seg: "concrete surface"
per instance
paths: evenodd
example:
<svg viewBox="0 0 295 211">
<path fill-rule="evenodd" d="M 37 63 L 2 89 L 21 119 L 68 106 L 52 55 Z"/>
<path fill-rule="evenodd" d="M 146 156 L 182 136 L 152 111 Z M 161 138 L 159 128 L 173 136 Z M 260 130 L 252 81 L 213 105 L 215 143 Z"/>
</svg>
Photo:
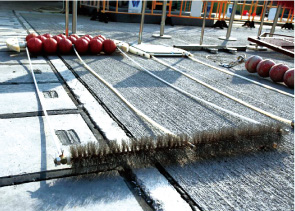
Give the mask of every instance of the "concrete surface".
<svg viewBox="0 0 295 211">
<path fill-rule="evenodd" d="M 284 142 L 277 150 L 247 154 L 234 157 L 204 160 L 182 166 L 176 165 L 163 167 L 202 210 L 294 210 L 294 133 L 291 128 L 287 127 L 289 134 L 284 136 Z M 115 87 L 134 105 L 154 120 L 176 133 L 188 133 L 226 126 L 235 127 L 246 123 L 236 118 L 217 111 L 201 103 L 191 100 L 143 72 L 118 52 L 110 56 L 95 56 L 85 55 L 81 58 L 100 75 Z M 161 134 L 160 132 L 142 120 L 131 111 L 109 90 L 105 87 L 87 71 L 73 55 L 62 56 L 66 63 L 71 66 L 73 73 L 79 77 L 79 81 L 61 64 L 61 60 L 54 57 L 50 57 L 58 71 L 62 71 L 61 75 L 77 99 L 84 103 L 86 111 L 91 111 L 90 115 L 99 126 L 99 117 L 94 117 L 95 111 L 98 105 L 92 99 L 98 99 L 105 104 L 109 112 L 136 137 Z M 196 77 L 218 88 L 254 105 L 290 120 L 294 119 L 294 98 L 282 95 L 217 71 L 184 58 L 162 58 L 167 62 Z M 78 200 L 80 192 L 85 187 L 91 190 L 99 190 L 99 185 L 89 182 L 87 178 L 83 177 L 88 182 L 77 182 L 77 189 L 68 189 L 68 184 L 65 179 L 60 179 L 59 188 L 49 189 L 54 186 L 53 180 L 42 182 L 51 184 L 43 189 L 39 188 L 41 183 L 36 183 L 30 188 L 29 184 L 0 188 L 0 192 L 5 193 L 5 200 L 0 200 L 0 204 L 11 198 L 21 200 L 27 209 L 37 210 L 44 207 L 61 210 L 71 209 L 76 206 L 90 209 L 89 205 Z M 143 66 L 170 83 L 196 95 L 201 98 L 238 113 L 264 123 L 274 122 L 274 120 L 242 106 L 204 87 L 153 61 L 135 56 L 130 56 Z M 95 21 L 89 21 L 89 17 L 78 16 L 78 33 L 95 35 L 102 34 L 110 38 L 122 40 L 128 42 L 136 42 L 140 24 L 128 23 L 117 23 L 111 22 L 107 24 Z M 166 26 L 165 34 L 172 35 L 172 40 L 164 40 L 152 38 L 152 34 L 159 33 L 159 25 L 145 24 L 143 35 L 143 42 L 166 45 L 199 43 L 200 28 L 184 26 Z M 58 34 L 64 32 L 64 15 L 19 11 L 17 15 L 30 32 L 36 30 L 39 34 L 47 33 Z M 161 195 L 157 195 L 157 188 L 174 188 L 155 170 L 142 169 L 138 171 L 132 170 L 138 178 L 142 179 L 141 188 L 146 184 L 145 193 L 152 195 L 162 208 L 170 206 L 172 202 L 166 202 L 167 198 Z M 231 46 L 248 44 L 247 37 L 257 35 L 257 29 L 242 28 L 240 24 L 234 24 L 231 36 L 239 38 L 237 42 L 224 42 L 217 39 L 226 34 L 226 30 L 206 28 L 204 40 L 204 44 L 227 44 Z M 235 60 L 237 56 L 224 53 L 213 55 L 206 52 L 193 52 L 196 57 L 210 64 L 217 65 Z M 256 74 L 248 74 L 242 64 L 229 70 L 249 78 L 293 94 L 295 93 L 281 84 L 274 84 L 268 79 L 259 78 Z M 257 53 L 264 58 L 270 58 L 278 62 L 283 62 L 294 68 L 294 58 L 287 57 L 272 51 L 262 52 L 246 51 L 246 57 Z M 1 51 L 0 56 L 0 65 L 17 64 L 27 64 L 25 54 L 13 54 Z M 56 197 L 64 189 L 73 193 L 56 207 L 53 201 L 48 200 L 48 193 Z M 122 202 L 122 197 L 116 197 L 117 203 L 112 200 L 104 202 L 104 209 L 115 208 Z M 42 196 L 36 200 L 34 196 L 26 194 L 21 197 L 19 192 L 39 190 L 37 197 Z M 283 30 L 277 27 L 275 32 L 288 35 L 293 35 L 293 31 Z M 103 197 L 113 199 L 113 193 L 103 189 Z M 36 66 L 46 62 L 41 56 L 35 59 Z M 96 198 L 97 192 L 91 192 L 86 197 L 93 197 L 97 203 L 102 202 Z M 109 184 L 103 178 L 95 177 L 98 182 L 102 182 L 103 188 Z M 130 204 L 124 200 L 127 211 L 131 208 L 135 200 L 133 197 Z M 89 92 L 84 99 L 84 92 L 89 88 L 94 98 L 88 98 Z M 9 165 L 12 155 L 9 155 L 1 164 Z M 84 90 L 80 83 L 76 88 L 74 84 L 81 81 L 88 86 Z M 65 125 L 63 117 L 58 115 L 59 123 Z M 13 201 L 6 206 L 18 207 Z M 265 26 L 263 32 L 269 32 L 270 26 Z M 31 10 L 28 3 L 22 10 Z M 12 13 L 1 13 L 0 16 L 4 14 L 14 18 Z M 104 127 L 105 132 L 111 132 L 112 128 Z M 6 129 L 9 123 L 1 119 Z M 179 192 L 173 191 L 175 197 L 179 198 Z M 10 123 L 11 127 L 18 124 L 21 128 L 21 123 Z M 14 8 L 22 8 L 21 4 L 16 4 Z M 35 127 L 40 129 L 41 125 L 35 122 Z M 134 181 L 124 178 L 126 182 L 133 183 Z M 8 136 L 14 137 L 14 133 L 9 132 Z M 8 4 L 1 8 L 12 8 Z M 154 172 L 147 178 L 148 171 Z M 110 188 L 117 188 L 115 182 Z M 157 174 L 162 180 L 156 181 Z M 40 169 L 40 163 L 36 164 Z M 11 25 L 6 27 L 15 28 Z"/>
</svg>

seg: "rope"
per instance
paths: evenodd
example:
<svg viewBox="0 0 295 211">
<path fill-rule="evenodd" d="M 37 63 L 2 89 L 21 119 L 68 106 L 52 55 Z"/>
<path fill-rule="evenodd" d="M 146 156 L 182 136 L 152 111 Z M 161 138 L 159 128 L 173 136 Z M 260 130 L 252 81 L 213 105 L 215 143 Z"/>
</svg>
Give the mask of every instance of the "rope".
<svg viewBox="0 0 295 211">
<path fill-rule="evenodd" d="M 55 146 L 57 150 L 57 154 L 60 155 L 64 154 L 63 153 L 63 151 L 60 145 L 59 141 L 56 136 L 50 121 L 47 111 L 44 101 L 44 98 L 38 87 L 38 85 L 34 74 L 30 57 L 29 52 L 27 47 L 26 46 L 26 51 L 30 66 L 31 76 L 32 74 L 33 79 L 37 94 L 38 97 L 41 105 L 42 110 L 44 114 L 46 121 L 47 122 L 49 131 L 53 139 Z"/>
<path fill-rule="evenodd" d="M 242 79 L 250 82 L 260 86 L 271 90 L 285 95 L 294 98 L 294 95 L 288 93 L 272 87 L 258 82 L 247 78 L 243 76 L 237 74 L 221 68 L 219 68 L 215 66 L 208 64 L 197 59 L 192 57 L 191 55 L 187 55 L 188 58 L 194 61 L 207 66 L 217 70 L 225 73 L 230 75 L 238 77 Z"/>
<path fill-rule="evenodd" d="M 134 63 L 144 71 L 150 75 L 155 78 L 172 88 L 183 94 L 196 101 L 201 102 L 226 113 L 244 120 L 255 124 L 260 124 L 258 121 L 248 118 L 233 112 L 229 110 L 225 109 L 207 101 L 197 97 L 197 96 L 191 94 L 169 83 L 161 78 L 150 72 L 150 71 L 146 69 L 137 62 L 130 57 L 122 51 L 123 50 L 118 49 L 121 53 Z"/>
<path fill-rule="evenodd" d="M 156 128 L 167 134 L 175 135 L 171 132 L 171 131 L 162 126 L 147 116 L 135 107 L 126 99 L 120 94 L 118 90 L 114 88 L 111 84 L 106 81 L 101 77 L 89 66 L 85 63 L 76 50 L 74 46 L 73 47 L 74 51 L 76 55 L 79 59 L 80 61 L 88 71 L 105 85 L 115 94 L 133 111 L 139 116 L 148 122 Z"/>
<path fill-rule="evenodd" d="M 292 121 L 286 119 L 275 115 L 266 111 L 263 110 L 248 103 L 235 97 L 224 92 L 204 82 L 193 77 L 186 73 L 185 73 L 178 69 L 164 62 L 153 56 L 152 55 L 152 59 L 166 66 L 175 71 L 180 73 L 190 79 L 197 82 L 197 83 L 201 84 L 206 87 L 216 92 L 245 106 L 253 110 L 258 112 L 271 118 L 287 124 L 290 125 L 292 125 Z"/>
</svg>

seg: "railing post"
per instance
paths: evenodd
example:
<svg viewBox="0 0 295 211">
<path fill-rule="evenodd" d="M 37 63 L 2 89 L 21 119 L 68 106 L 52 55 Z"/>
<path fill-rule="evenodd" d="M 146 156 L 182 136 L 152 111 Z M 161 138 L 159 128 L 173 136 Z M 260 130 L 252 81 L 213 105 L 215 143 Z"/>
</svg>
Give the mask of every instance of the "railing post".
<svg viewBox="0 0 295 211">
<path fill-rule="evenodd" d="M 75 34 L 77 31 L 77 1 L 73 1 L 72 4 L 73 2 L 72 11 L 72 34 Z"/>
<path fill-rule="evenodd" d="M 234 1 L 233 4 L 232 10 L 229 22 L 229 25 L 227 31 L 226 37 L 219 37 L 219 39 L 224 40 L 231 41 L 235 41 L 238 39 L 231 37 L 230 38 L 233 23 L 235 14 L 236 12 L 237 5 L 237 1 Z"/>
<path fill-rule="evenodd" d="M 169 39 L 172 37 L 169 35 L 164 35 L 164 30 L 166 17 L 167 5 L 167 0 L 164 0 L 162 6 L 163 4 L 162 12 L 161 25 L 160 30 L 160 34 L 154 34 L 151 36 L 158 38 L 162 38 Z"/>
<path fill-rule="evenodd" d="M 142 40 L 142 36 L 144 21 L 145 11 L 147 3 L 147 1 L 145 0 L 143 0 L 142 11 L 141 16 L 141 20 L 139 34 L 138 44 L 141 44 Z"/>
<path fill-rule="evenodd" d="M 270 37 L 274 36 L 271 34 L 274 34 L 276 25 L 277 25 L 278 20 L 279 16 L 282 6 L 281 4 L 279 5 L 278 5 L 274 20 L 273 19 L 273 23 L 272 28 L 271 28 L 269 37 Z"/>
<path fill-rule="evenodd" d="M 267 0 L 265 0 L 263 9 L 262 14 L 260 26 L 258 32 L 258 38 L 261 34 L 262 30 L 265 17 L 265 15 L 267 8 L 267 2 L 268 4 Z"/>
<path fill-rule="evenodd" d="M 69 29 L 69 1 L 67 0 L 65 0 L 65 33 L 67 37 L 69 35 L 69 31 L 68 33 Z"/>
<path fill-rule="evenodd" d="M 203 21 L 201 33 L 200 41 L 200 45 L 204 44 L 203 43 L 204 30 L 206 21 L 207 11 L 207 1 L 204 1 L 204 6 Z"/>
</svg>

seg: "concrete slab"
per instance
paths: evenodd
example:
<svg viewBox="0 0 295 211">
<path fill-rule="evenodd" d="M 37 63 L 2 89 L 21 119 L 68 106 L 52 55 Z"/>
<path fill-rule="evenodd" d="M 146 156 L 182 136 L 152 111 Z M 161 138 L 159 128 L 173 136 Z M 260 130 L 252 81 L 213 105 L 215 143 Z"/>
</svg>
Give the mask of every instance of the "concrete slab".
<svg viewBox="0 0 295 211">
<path fill-rule="evenodd" d="M 0 107 L 1 109 L 0 114 L 8 114 L 30 112 L 34 112 L 41 111 L 41 108 L 35 92 L 35 86 L 32 84 L 22 84 L 20 85 L 0 85 Z M 45 102 L 47 110 L 57 110 L 72 109 L 76 109 L 76 107 L 63 88 L 60 83 L 51 83 L 47 84 L 37 84 L 41 92 L 53 90 L 57 93 L 58 97 L 52 98 L 45 98 Z"/>
<path fill-rule="evenodd" d="M 99 210 L 109 211 L 118 210 L 122 211 L 133 210 L 135 211 L 140 210 L 145 210 L 138 203 L 126 185 L 122 177 L 120 177 L 116 171 L 99 175 L 95 174 L 82 177 L 73 177 L 37 182 L 28 183 L 20 185 L 0 188 L 0 192 L 1 198 L 0 203 L 1 209 L 19 211 L 24 210 L 28 211 L 33 210 Z"/>
<path fill-rule="evenodd" d="M 188 203 L 186 203 L 172 185 L 170 185 L 166 178 L 155 168 L 150 167 L 150 168 L 141 169 L 133 170 L 136 176 L 137 182 L 141 187 L 146 194 L 153 200 L 153 207 L 157 210 L 181 210 L 183 211 L 188 210 L 192 210 Z"/>
<path fill-rule="evenodd" d="M 29 62 L 27 58 L 26 52 L 19 52 L 21 53 L 13 52 L 0 52 L 0 59 L 1 57 L 0 65 L 3 64 L 28 64 Z M 41 56 L 37 56 L 39 57 L 31 57 L 31 60 L 32 64 L 45 64 L 46 62 L 46 60 Z"/>
<path fill-rule="evenodd" d="M 33 79 L 31 75 L 31 72 L 29 68 L 29 65 L 0 65 L 0 86 L 2 82 L 3 83 L 33 83 Z M 55 74 L 52 70 L 50 66 L 46 64 L 42 65 L 39 65 L 34 68 L 35 75 L 37 82 L 59 82 L 59 81 Z M 1 50 L 1 45 L 0 48 Z"/>
<path fill-rule="evenodd" d="M 6 149 L 1 151 L 0 162 L 0 177 L 45 171 L 63 168 L 69 168 L 68 165 L 55 166 L 53 161 L 56 156 L 57 151 L 51 135 L 49 132 L 47 123 L 44 117 L 27 117 L 25 118 L 0 119 L 1 136 L 0 139 L 0 149 Z M 79 114 L 71 114 L 67 115 L 51 115 L 50 118 L 51 124 L 54 130 L 74 130 L 82 143 L 95 142 L 96 140 L 92 133 L 82 118 Z M 69 146 L 62 146 L 66 153 L 69 147 Z"/>
</svg>

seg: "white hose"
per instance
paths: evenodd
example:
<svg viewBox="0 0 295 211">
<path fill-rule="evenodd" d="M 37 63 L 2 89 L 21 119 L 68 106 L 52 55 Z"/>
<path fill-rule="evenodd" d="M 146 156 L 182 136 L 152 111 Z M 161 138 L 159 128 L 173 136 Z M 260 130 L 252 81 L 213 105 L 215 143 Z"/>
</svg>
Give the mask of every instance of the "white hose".
<svg viewBox="0 0 295 211">
<path fill-rule="evenodd" d="M 280 121 L 289 125 L 293 124 L 292 123 L 292 121 L 286 119 L 275 115 L 266 111 L 263 110 L 248 103 L 239 99 L 224 92 L 204 82 L 193 77 L 188 74 L 183 72 L 176 68 L 160 60 L 153 56 L 152 55 L 152 59 L 158 62 L 183 75 L 192 80 L 197 82 L 210 89 L 215 91 L 216 92 L 233 100 L 251 109 L 269 117 L 276 120 Z"/>
<path fill-rule="evenodd" d="M 58 156 L 62 155 L 63 150 L 62 149 L 60 145 L 59 141 L 56 136 L 50 121 L 47 111 L 44 101 L 44 98 L 38 87 L 38 85 L 34 74 L 30 57 L 29 52 L 27 47 L 26 46 L 26 51 L 30 66 L 31 75 L 32 75 L 34 83 L 36 89 L 37 95 L 39 99 L 41 106 L 43 112 L 48 126 L 49 131 L 53 139 L 57 152 Z"/>
<path fill-rule="evenodd" d="M 294 95 L 291 94 L 280 90 L 264 84 L 258 82 L 245 77 L 229 71 L 212 65 L 206 63 L 199 60 L 195 58 L 190 54 L 186 56 L 188 57 L 188 58 L 194 61 L 207 66 L 217 70 L 225 73 L 230 75 L 238 77 L 242 79 L 250 82 L 260 86 L 271 90 L 285 95 L 294 98 Z"/>
<path fill-rule="evenodd" d="M 74 51 L 77 56 L 82 64 L 84 65 L 84 67 L 90 71 L 90 73 L 98 79 L 105 85 L 122 100 L 127 106 L 139 116 L 148 122 L 156 128 L 167 134 L 175 135 L 171 132 L 171 131 L 162 126 L 147 116 L 135 107 L 126 99 L 120 94 L 118 90 L 114 88 L 111 84 L 106 81 L 101 77 L 89 66 L 84 62 L 76 50 L 74 46 L 73 47 Z"/>
<path fill-rule="evenodd" d="M 183 90 L 171 84 L 159 77 L 154 74 L 148 70 L 146 69 L 137 62 L 130 57 L 122 51 L 123 50 L 117 49 L 130 60 L 134 63 L 144 71 L 148 73 L 150 75 L 167 85 L 185 95 L 189 97 L 194 100 L 201 102 L 226 113 L 244 120 L 255 124 L 260 124 L 259 122 L 250 118 L 246 117 L 243 116 L 226 109 L 220 107 L 214 104 L 202 99 Z"/>
</svg>

